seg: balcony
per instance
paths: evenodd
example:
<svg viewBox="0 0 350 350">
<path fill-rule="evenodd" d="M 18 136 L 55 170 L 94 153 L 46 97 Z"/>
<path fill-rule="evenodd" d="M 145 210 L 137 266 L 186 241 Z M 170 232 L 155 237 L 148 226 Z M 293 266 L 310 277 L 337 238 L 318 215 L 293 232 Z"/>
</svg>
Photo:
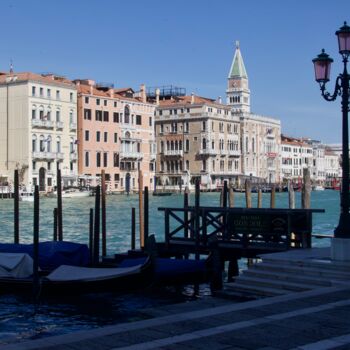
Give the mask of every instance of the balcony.
<svg viewBox="0 0 350 350">
<path fill-rule="evenodd" d="M 143 157 L 143 153 L 139 152 L 126 151 L 122 151 L 121 153 L 120 151 L 120 157 L 126 159 L 124 158 L 131 159 L 142 159 Z"/>
<path fill-rule="evenodd" d="M 183 150 L 166 150 L 164 153 L 165 156 L 178 156 L 182 157 L 183 155 Z"/>
<path fill-rule="evenodd" d="M 77 161 L 78 157 L 77 152 L 71 152 L 70 155 L 70 161 Z"/>
<path fill-rule="evenodd" d="M 59 129 L 63 129 L 64 125 L 64 123 L 59 121 L 57 121 L 56 124 L 56 128 Z"/>
<path fill-rule="evenodd" d="M 267 152 L 266 155 L 268 158 L 276 158 L 277 157 L 277 153 L 273 152 Z"/>
<path fill-rule="evenodd" d="M 238 157 L 242 154 L 241 153 L 239 150 L 228 150 L 228 154 L 229 156 Z"/>
<path fill-rule="evenodd" d="M 47 128 L 45 129 L 53 128 L 54 126 L 54 122 L 50 120 L 34 119 L 32 119 L 32 127 L 35 128 Z"/>
<path fill-rule="evenodd" d="M 52 152 L 32 152 L 32 157 L 33 159 L 50 160 L 55 160 L 56 158 L 56 153 Z"/>
<path fill-rule="evenodd" d="M 151 160 L 155 160 L 156 158 L 156 153 L 150 153 L 150 158 Z"/>
<path fill-rule="evenodd" d="M 223 149 L 220 150 L 220 155 L 223 156 L 227 155 L 228 153 L 228 151 Z"/>
<path fill-rule="evenodd" d="M 77 129 L 77 124 L 75 123 L 70 122 L 69 126 L 70 124 L 70 130 L 76 131 Z"/>
<path fill-rule="evenodd" d="M 56 154 L 57 161 L 58 160 L 62 161 L 64 158 L 64 153 L 58 152 Z"/>
<path fill-rule="evenodd" d="M 202 155 L 211 155 L 215 156 L 218 152 L 217 150 L 213 149 L 201 149 L 200 151 L 199 149 L 199 154 Z"/>
</svg>

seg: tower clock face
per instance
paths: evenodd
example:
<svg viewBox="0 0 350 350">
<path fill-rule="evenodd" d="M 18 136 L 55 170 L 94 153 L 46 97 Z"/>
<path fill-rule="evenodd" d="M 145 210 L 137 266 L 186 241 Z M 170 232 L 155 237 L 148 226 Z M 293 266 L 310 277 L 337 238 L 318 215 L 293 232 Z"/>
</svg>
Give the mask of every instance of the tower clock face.
<svg viewBox="0 0 350 350">
<path fill-rule="evenodd" d="M 231 82 L 231 86 L 234 88 L 240 87 L 240 82 L 236 80 L 234 80 Z"/>
</svg>

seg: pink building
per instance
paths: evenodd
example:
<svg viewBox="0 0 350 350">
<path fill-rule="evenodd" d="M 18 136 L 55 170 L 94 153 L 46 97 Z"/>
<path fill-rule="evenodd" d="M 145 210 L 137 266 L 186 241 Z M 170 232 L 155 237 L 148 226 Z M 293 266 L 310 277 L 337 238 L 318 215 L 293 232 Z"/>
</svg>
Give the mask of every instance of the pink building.
<svg viewBox="0 0 350 350">
<path fill-rule="evenodd" d="M 156 152 L 154 134 L 154 117 L 155 105 L 151 104 L 146 101 L 145 85 L 141 85 L 139 92 L 135 92 L 130 88 L 116 89 L 110 84 L 97 84 L 92 80 L 75 80 L 78 92 L 78 168 L 80 177 L 85 184 L 97 185 L 103 168 L 105 172 L 108 191 L 124 193 L 125 192 L 133 192 L 138 190 L 138 170 L 142 170 L 144 186 L 148 186 L 150 190 L 153 189 Z"/>
</svg>

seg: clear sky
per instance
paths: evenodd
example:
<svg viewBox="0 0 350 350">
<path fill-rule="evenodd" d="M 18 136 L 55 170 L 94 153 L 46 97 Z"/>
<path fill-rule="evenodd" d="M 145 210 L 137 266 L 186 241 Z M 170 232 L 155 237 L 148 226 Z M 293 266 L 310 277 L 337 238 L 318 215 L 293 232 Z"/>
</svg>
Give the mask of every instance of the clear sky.
<svg viewBox="0 0 350 350">
<path fill-rule="evenodd" d="M 220 96 L 225 97 L 227 78 L 234 52 L 234 41 L 239 40 L 250 83 L 252 107 L 252 112 L 281 119 L 283 133 L 293 136 L 306 136 L 330 143 L 341 142 L 341 119 L 340 100 L 331 103 L 324 101 L 314 80 L 312 60 L 324 48 L 335 60 L 329 89 L 333 90 L 335 77 L 342 69 L 335 32 L 346 20 L 350 23 L 350 0 L 214 0 L 178 0 L 174 1 L 158 0 L 147 1 L 89 0 L 58 0 L 54 1 L 2 0 L 0 4 L 1 15 L 0 26 L 0 71 L 7 71 L 12 58 L 15 71 L 54 72 L 72 78 L 89 78 L 102 82 L 112 82 L 118 87 L 132 86 L 137 91 L 141 82 L 150 87 L 171 84 L 186 88 L 187 92 L 213 98 Z"/>
</svg>

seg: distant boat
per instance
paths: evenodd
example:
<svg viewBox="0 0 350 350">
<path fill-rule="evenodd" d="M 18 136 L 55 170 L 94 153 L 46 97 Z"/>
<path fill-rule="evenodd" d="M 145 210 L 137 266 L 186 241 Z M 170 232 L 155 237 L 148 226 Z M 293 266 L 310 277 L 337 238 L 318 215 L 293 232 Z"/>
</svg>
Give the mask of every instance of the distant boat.
<svg viewBox="0 0 350 350">
<path fill-rule="evenodd" d="M 160 192 L 154 191 L 153 194 L 153 196 L 168 196 L 172 195 L 172 192 Z"/>
<path fill-rule="evenodd" d="M 92 193 L 90 190 L 86 189 L 73 188 L 69 188 L 67 189 L 63 189 L 62 192 L 62 198 L 75 198 L 88 197 L 92 195 Z M 49 197 L 57 197 L 57 191 L 55 191 L 48 194 Z"/>
<path fill-rule="evenodd" d="M 322 191 L 326 189 L 321 185 L 317 185 L 312 189 L 316 191 Z"/>
<path fill-rule="evenodd" d="M 34 196 L 32 192 L 20 192 L 19 200 L 25 202 L 34 202 Z"/>
</svg>

